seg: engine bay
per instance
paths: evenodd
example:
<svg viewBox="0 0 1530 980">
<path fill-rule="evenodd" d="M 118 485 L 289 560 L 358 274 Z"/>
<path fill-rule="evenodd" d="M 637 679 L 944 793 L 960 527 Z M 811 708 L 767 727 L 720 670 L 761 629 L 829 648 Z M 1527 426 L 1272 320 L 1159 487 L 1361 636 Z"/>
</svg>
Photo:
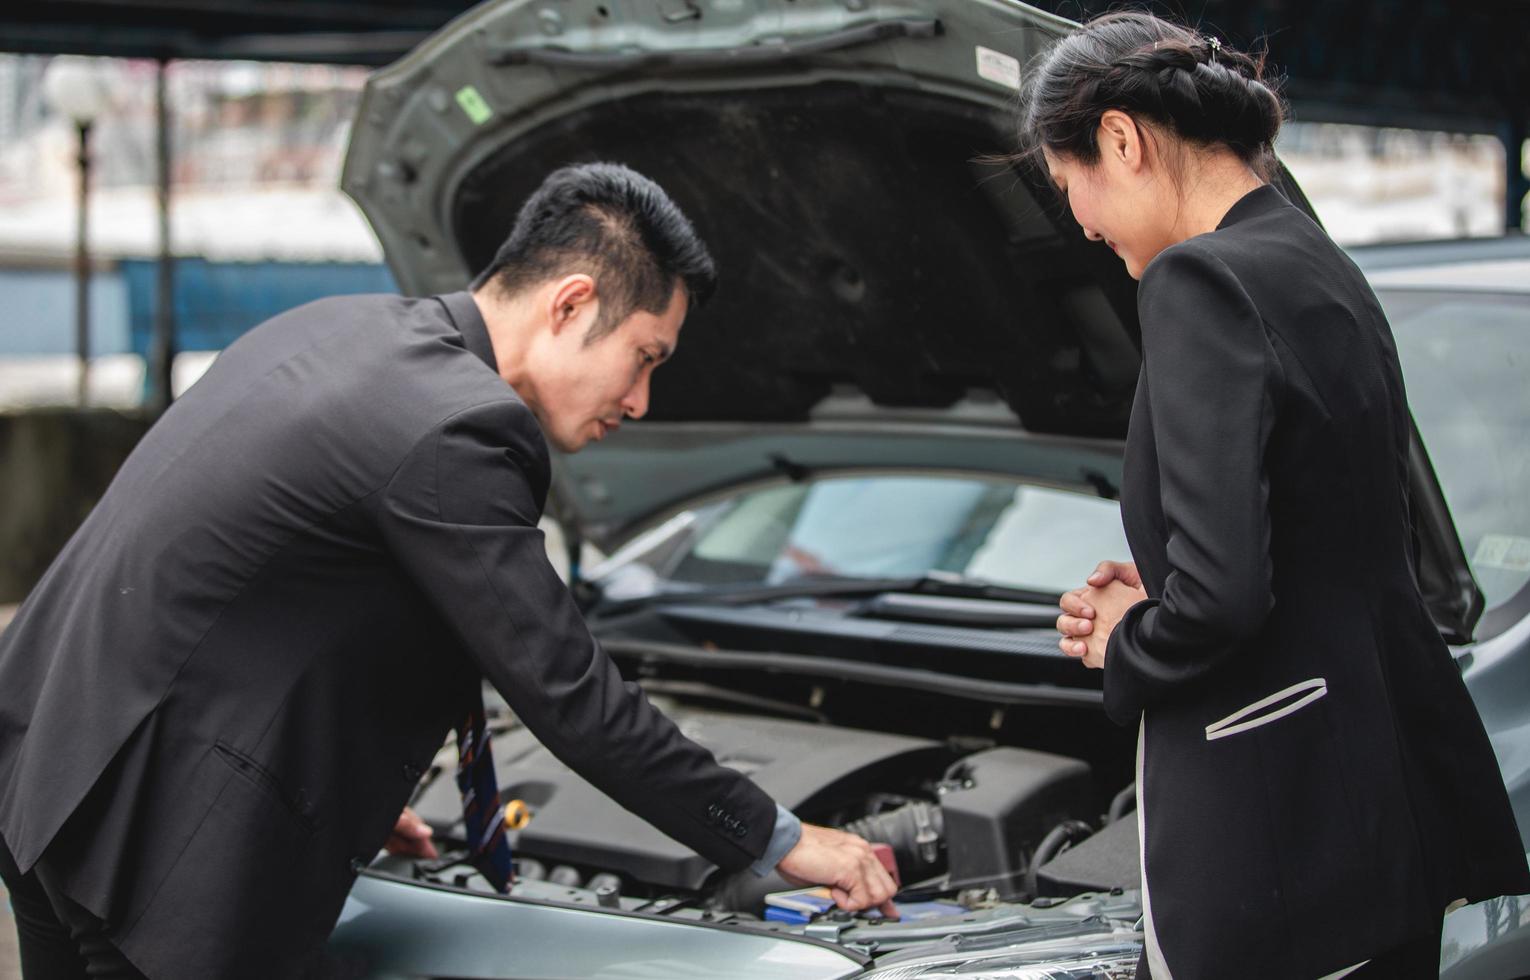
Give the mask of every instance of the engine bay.
<svg viewBox="0 0 1530 980">
<path fill-rule="evenodd" d="M 801 935 L 878 954 L 963 937 L 1012 943 L 1022 936 L 1133 930 L 1139 917 L 1136 825 L 1130 814 L 1131 787 L 1117 793 L 1108 813 L 1100 814 L 1091 766 L 1083 760 L 1011 745 L 980 746 L 697 705 L 660 694 L 650 698 L 692 739 L 711 750 L 720 762 L 743 772 L 805 821 L 840 828 L 890 846 L 900 876 L 899 920 L 883 921 L 875 912 L 853 915 L 833 907 L 783 913 L 781 896 L 796 889 L 777 874 L 726 873 L 614 803 L 560 762 L 505 710 L 491 711 L 492 746 L 502 799 L 519 819 L 509 833 L 517 870 L 511 896 L 706 921 Z M 373 868 L 412 879 L 484 893 L 493 889 L 465 860 L 454 751 L 448 746 L 422 781 L 411 805 L 432 827 L 442 856 L 433 860 L 382 857 Z"/>
</svg>

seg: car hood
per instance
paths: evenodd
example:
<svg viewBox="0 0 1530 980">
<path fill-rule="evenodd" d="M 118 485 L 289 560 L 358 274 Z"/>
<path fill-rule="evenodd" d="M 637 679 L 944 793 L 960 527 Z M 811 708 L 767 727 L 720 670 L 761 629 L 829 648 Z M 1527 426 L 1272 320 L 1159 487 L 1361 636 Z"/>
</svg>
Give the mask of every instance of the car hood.
<svg viewBox="0 0 1530 980">
<path fill-rule="evenodd" d="M 419 295 L 460 289 L 491 260 L 522 202 L 550 170 L 570 162 L 621 161 L 658 180 L 690 217 L 719 262 L 721 286 L 710 305 L 691 313 L 675 358 L 654 378 L 649 416 L 605 444 L 559 462 L 558 499 L 564 520 L 606 547 L 658 513 L 708 489 L 810 466 L 932 466 L 1008 472 L 1113 487 L 1140 362 L 1134 283 L 1109 249 L 1087 242 L 1035 170 L 991 161 L 1013 144 L 1012 123 L 1022 66 L 1073 24 L 1011 0 L 571 0 L 558 4 L 505 0 L 476 7 L 367 82 L 341 180 L 371 222 L 402 291 Z M 1459 636 L 1481 605 L 1442 501 L 1432 510 L 1437 616 Z M 1414 499 L 1440 498 L 1424 460 Z M 846 432 L 856 427 L 885 436 L 862 448 Z M 943 445 L 953 428 L 983 435 Z M 1305 208 L 1300 191 L 1283 175 L 1283 191 Z"/>
</svg>

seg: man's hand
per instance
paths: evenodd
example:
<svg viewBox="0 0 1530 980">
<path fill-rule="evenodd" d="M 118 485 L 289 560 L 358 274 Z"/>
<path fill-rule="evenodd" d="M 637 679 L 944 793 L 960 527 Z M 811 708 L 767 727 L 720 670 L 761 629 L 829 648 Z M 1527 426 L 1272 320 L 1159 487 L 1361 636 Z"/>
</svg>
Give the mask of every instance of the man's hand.
<svg viewBox="0 0 1530 980">
<path fill-rule="evenodd" d="M 876 907 L 888 918 L 896 918 L 898 914 L 892 899 L 897 889 L 890 875 L 877 858 L 870 845 L 860 837 L 841 831 L 803 823 L 801 837 L 797 844 L 778 864 L 777 871 L 788 881 L 799 886 L 827 885 L 836 903 L 845 910 L 856 911 Z"/>
<path fill-rule="evenodd" d="M 432 829 L 407 806 L 401 813 L 389 838 L 385 845 L 385 849 L 390 855 L 431 859 L 438 857 L 438 853 L 431 839 L 433 835 Z"/>
<path fill-rule="evenodd" d="M 1135 563 L 1104 561 L 1089 576 L 1087 586 L 1063 594 L 1060 603 L 1063 613 L 1058 618 L 1056 626 L 1061 636 L 1059 647 L 1066 655 L 1081 658 L 1086 667 L 1102 668 L 1110 633 L 1131 606 L 1147 597 Z"/>
</svg>

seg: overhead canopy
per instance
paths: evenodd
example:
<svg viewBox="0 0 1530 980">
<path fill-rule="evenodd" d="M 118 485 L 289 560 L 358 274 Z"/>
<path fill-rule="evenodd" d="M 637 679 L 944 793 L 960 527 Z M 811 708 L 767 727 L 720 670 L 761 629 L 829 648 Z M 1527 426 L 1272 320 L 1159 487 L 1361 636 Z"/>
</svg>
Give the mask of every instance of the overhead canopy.
<svg viewBox="0 0 1530 980">
<path fill-rule="evenodd" d="M 1234 4 L 1202 0 L 1177 3 L 1187 18 L 1237 45 L 1267 42 L 1272 62 L 1291 76 L 1289 90 L 1300 118 L 1500 133 L 1511 120 L 1530 117 L 1530 0 L 1495 0 L 1467 4 L 1436 0 L 1258 0 Z M 128 57 L 238 59 L 380 65 L 393 61 L 455 16 L 474 5 L 463 0 L 51 0 L 45 3 L 0 4 L 0 50 L 36 53 L 73 53 Z M 1119 6 L 1116 0 L 1032 0 L 1036 6 L 1074 18 Z M 647 2 L 707 6 L 713 0 L 643 0 Z M 562 10 L 569 0 L 545 4 Z"/>
<path fill-rule="evenodd" d="M 1215 0 L 1182 0 L 1174 5 L 1186 21 L 1241 48 L 1268 46 L 1270 64 L 1288 76 L 1287 92 L 1299 119 L 1501 134 L 1509 121 L 1530 119 L 1530 0 L 1490 0 L 1466 3 L 1443 0 L 1256 0 L 1232 4 Z M 1030 0 L 1033 4 L 1076 20 L 1121 7 L 1117 0 Z"/>
<path fill-rule="evenodd" d="M 452 18 L 475 5 L 467 0 L 50 0 L 46 3 L 22 2 L 0 5 L 0 49 L 37 54 L 68 53 L 104 56 L 177 59 L 233 59 L 336 64 L 381 65 L 395 60 Z"/>
</svg>

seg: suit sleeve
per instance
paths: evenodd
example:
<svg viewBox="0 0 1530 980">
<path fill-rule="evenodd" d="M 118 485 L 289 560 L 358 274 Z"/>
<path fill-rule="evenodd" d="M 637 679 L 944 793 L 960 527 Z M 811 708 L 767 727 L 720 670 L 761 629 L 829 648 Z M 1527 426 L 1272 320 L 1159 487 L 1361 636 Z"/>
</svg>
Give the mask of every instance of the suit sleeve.
<svg viewBox="0 0 1530 980">
<path fill-rule="evenodd" d="M 671 721 L 651 705 L 638 687 L 627 683 L 587 629 L 567 589 L 547 560 L 543 535 L 536 527 L 549 474 L 544 442 L 529 409 L 509 400 L 475 407 L 452 417 L 413 448 L 381 495 L 378 520 L 387 545 L 455 634 L 457 641 L 537 738 L 567 765 L 620 804 L 721 867 L 734 871 L 749 866 L 767 852 L 778 818 L 775 802 L 742 774 L 718 764 L 710 752 L 682 735 Z"/>
<path fill-rule="evenodd" d="M 1132 724 L 1143 709 L 1206 676 L 1259 631 L 1273 605 L 1269 543 L 1268 482 L 1263 459 L 1277 408 L 1280 368 L 1257 311 L 1234 273 L 1202 244 L 1192 240 L 1164 251 L 1143 276 L 1139 297 L 1149 415 L 1156 449 L 1169 569 L 1160 595 L 1133 606 L 1111 635 L 1107 649 L 1104 684 L 1106 712 L 1120 724 Z"/>
</svg>

